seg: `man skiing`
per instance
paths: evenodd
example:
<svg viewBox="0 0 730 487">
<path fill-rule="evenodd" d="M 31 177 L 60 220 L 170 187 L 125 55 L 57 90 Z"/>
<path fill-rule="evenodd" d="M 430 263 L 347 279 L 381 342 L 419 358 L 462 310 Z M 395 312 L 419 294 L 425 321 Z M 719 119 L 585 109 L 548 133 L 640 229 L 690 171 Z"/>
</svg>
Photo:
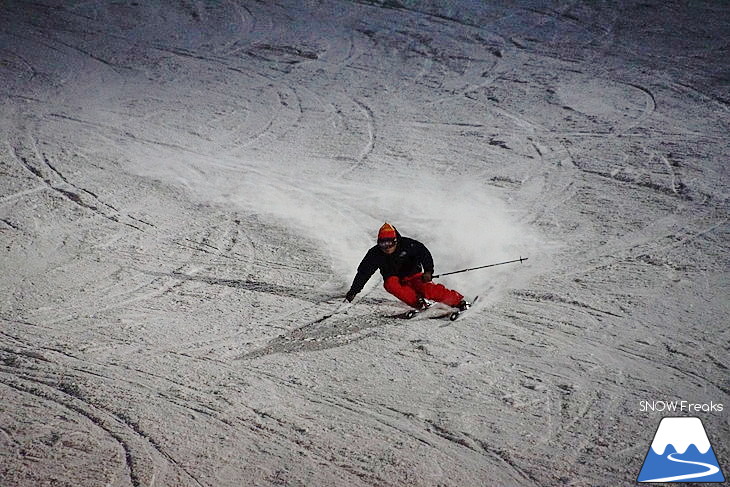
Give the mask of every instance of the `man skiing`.
<svg viewBox="0 0 730 487">
<path fill-rule="evenodd" d="M 378 268 L 384 278 L 384 288 L 390 293 L 413 308 L 420 310 L 428 306 L 426 300 L 440 302 L 463 311 L 470 306 L 463 295 L 440 284 L 432 283 L 434 265 L 432 257 L 425 245 L 414 239 L 402 237 L 392 224 L 386 223 L 378 231 L 377 244 L 368 251 L 360 264 L 350 289 L 346 295 L 346 300 L 351 302 Z"/>
</svg>

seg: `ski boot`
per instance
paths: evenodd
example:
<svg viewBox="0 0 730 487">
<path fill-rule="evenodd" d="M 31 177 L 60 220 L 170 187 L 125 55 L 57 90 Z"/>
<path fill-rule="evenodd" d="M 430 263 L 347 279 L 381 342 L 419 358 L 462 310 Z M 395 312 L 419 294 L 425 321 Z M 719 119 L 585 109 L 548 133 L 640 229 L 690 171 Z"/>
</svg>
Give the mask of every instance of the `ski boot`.
<svg viewBox="0 0 730 487">
<path fill-rule="evenodd" d="M 417 302 L 414 308 L 405 313 L 405 319 L 411 319 L 419 313 L 429 308 L 433 304 L 422 297 L 420 297 Z"/>
<path fill-rule="evenodd" d="M 464 299 L 462 299 L 455 307 L 454 305 L 455 310 L 449 316 L 450 321 L 454 321 L 459 318 L 459 316 L 472 307 L 472 303 Z M 473 300 L 476 301 L 477 297 Z"/>
</svg>

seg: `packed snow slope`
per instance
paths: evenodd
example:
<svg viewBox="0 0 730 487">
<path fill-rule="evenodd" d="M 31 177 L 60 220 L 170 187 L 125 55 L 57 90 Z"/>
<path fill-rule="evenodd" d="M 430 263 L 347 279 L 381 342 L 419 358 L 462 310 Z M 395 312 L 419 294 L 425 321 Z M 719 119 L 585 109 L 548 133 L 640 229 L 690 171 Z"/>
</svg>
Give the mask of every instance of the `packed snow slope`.
<svg viewBox="0 0 730 487">
<path fill-rule="evenodd" d="M 642 2 L 337 0 L 213 1 L 7 0 L 0 4 L 0 473 L 2 486 L 478 486 L 629 485 L 635 481 L 663 413 L 644 410 L 642 401 L 684 400 L 695 404 L 724 404 L 724 411 L 675 412 L 701 417 L 722 467 L 730 469 L 728 285 L 729 5 L 718 1 L 647 0 Z M 440 319 L 395 320 L 405 307 L 385 292 L 377 275 L 351 305 L 341 302 L 361 259 L 384 220 L 430 247 L 439 273 L 523 257 L 526 262 L 445 277 L 438 282 L 480 299 L 474 310 L 455 323 Z"/>
</svg>

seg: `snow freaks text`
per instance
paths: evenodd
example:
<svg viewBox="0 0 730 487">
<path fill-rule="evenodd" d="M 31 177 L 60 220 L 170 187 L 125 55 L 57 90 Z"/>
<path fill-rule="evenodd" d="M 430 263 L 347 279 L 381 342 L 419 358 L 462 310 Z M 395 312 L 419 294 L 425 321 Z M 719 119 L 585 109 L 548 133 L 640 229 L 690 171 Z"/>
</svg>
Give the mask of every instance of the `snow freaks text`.
<svg viewBox="0 0 730 487">
<path fill-rule="evenodd" d="M 672 412 L 683 413 L 714 412 L 722 412 L 724 408 L 722 403 L 715 403 L 711 401 L 710 403 L 694 403 L 684 400 L 662 401 L 652 401 L 642 400 L 640 403 L 640 412 Z"/>
</svg>

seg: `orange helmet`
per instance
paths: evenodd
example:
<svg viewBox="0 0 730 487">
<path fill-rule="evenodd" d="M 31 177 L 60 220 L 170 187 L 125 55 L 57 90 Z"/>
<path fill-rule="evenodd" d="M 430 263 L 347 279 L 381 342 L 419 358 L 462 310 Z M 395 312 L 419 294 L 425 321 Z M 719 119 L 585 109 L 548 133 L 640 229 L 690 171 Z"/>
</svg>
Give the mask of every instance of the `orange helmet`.
<svg viewBox="0 0 730 487">
<path fill-rule="evenodd" d="M 378 240 L 391 240 L 397 238 L 397 234 L 395 228 L 390 224 L 386 222 L 380 227 L 378 234 Z"/>
</svg>

